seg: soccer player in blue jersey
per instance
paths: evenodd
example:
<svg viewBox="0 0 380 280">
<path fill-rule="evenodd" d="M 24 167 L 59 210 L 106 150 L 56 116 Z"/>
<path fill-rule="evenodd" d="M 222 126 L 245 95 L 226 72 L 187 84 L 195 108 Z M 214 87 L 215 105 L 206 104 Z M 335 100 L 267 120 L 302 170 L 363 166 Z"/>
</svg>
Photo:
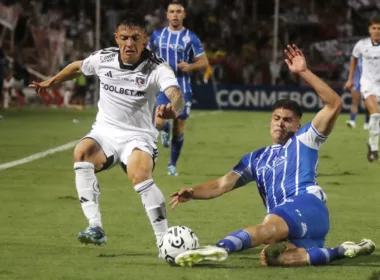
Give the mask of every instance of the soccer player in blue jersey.
<svg viewBox="0 0 380 280">
<path fill-rule="evenodd" d="M 185 109 L 179 117 L 173 120 L 171 147 L 171 156 L 168 168 L 168 174 L 172 176 L 178 176 L 177 167 L 177 163 L 184 141 L 184 128 L 185 120 L 189 117 L 192 99 L 192 92 L 189 72 L 194 71 L 205 70 L 208 66 L 208 60 L 204 51 L 200 40 L 194 33 L 183 26 L 183 21 L 186 15 L 185 10 L 183 5 L 177 2 L 173 2 L 168 5 L 167 12 L 168 26 L 162 29 L 156 31 L 151 35 L 148 48 L 155 52 L 167 62 L 174 71 L 177 77 L 180 87 L 185 99 Z M 156 116 L 156 128 L 161 131 L 161 136 L 163 147 L 170 147 L 170 122 Z M 164 93 L 160 92 L 156 101 L 157 108 L 170 102 Z"/>
<path fill-rule="evenodd" d="M 242 157 L 239 163 L 234 167 L 232 171 L 217 180 L 209 181 L 197 187 L 183 189 L 171 195 L 173 199 L 170 203 L 174 209 L 179 203 L 194 199 L 213 199 L 255 180 L 260 195 L 268 213 L 261 224 L 236 231 L 228 235 L 213 246 L 208 246 L 182 253 L 176 257 L 175 262 L 182 266 L 191 266 L 203 260 L 221 261 L 227 258 L 228 254 L 237 252 L 264 244 L 269 244 L 262 250 L 261 260 L 264 265 L 273 266 L 287 266 L 324 265 L 338 258 L 355 257 L 359 255 L 372 253 L 376 246 L 371 240 L 365 239 L 358 243 L 346 242 L 335 248 L 324 248 L 325 239 L 330 227 L 328 210 L 326 206 L 326 195 L 316 182 L 316 172 L 319 149 L 331 132 L 342 107 L 342 101 L 338 94 L 308 69 L 303 53 L 294 45 L 288 46 L 285 52 L 287 56 L 286 62 L 291 72 L 298 74 L 313 87 L 325 105 L 323 109 L 319 111 L 311 122 L 301 127 L 301 118 L 302 114 L 299 104 L 286 98 L 274 102 L 270 126 L 270 132 L 272 139 L 272 145 L 257 150 Z"/>
<path fill-rule="evenodd" d="M 353 87 L 351 91 L 352 95 L 352 102 L 350 110 L 350 119 L 346 121 L 347 126 L 350 128 L 355 128 L 356 126 L 356 116 L 358 111 L 358 107 L 360 103 L 361 94 L 360 91 L 360 81 L 362 69 L 362 60 L 360 57 L 358 60 L 358 64 L 354 74 L 353 83 Z M 365 118 L 365 122 L 363 126 L 364 129 L 367 130 L 369 129 L 369 115 L 367 110 Z"/>
</svg>

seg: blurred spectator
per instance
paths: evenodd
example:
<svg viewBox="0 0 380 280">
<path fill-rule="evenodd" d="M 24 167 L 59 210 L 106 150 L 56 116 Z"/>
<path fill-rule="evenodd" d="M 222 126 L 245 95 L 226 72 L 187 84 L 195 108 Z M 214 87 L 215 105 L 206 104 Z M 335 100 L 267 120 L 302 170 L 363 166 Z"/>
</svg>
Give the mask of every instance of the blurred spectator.
<svg viewBox="0 0 380 280">
<path fill-rule="evenodd" d="M 206 82 L 212 77 L 218 83 L 270 84 L 271 76 L 269 65 L 272 60 L 274 0 L 184 0 L 187 13 L 184 25 L 194 31 L 205 44 L 208 57 L 213 67 L 208 69 L 205 76 L 197 80 Z M 322 77 L 339 83 L 340 73 L 344 68 L 344 62 L 350 58 L 346 50 L 352 48 L 349 38 L 354 35 L 367 36 L 366 19 L 380 9 L 380 1 L 329 0 L 280 0 L 279 32 L 278 39 L 281 48 L 289 43 L 297 43 L 308 57 L 309 64 L 312 69 L 317 69 Z M 95 1 L 85 0 L 80 1 L 74 0 L 4 0 L 4 5 L 11 5 L 20 12 L 20 18 L 16 30 L 16 45 L 21 49 L 34 47 L 34 52 L 29 48 L 23 54 L 27 64 L 34 64 L 38 70 L 47 75 L 55 71 L 48 67 L 56 67 L 63 62 L 65 56 L 73 54 L 77 57 L 84 57 L 95 50 Z M 170 0 L 115 0 L 111 1 L 102 1 L 101 14 L 101 46 L 110 45 L 115 39 L 107 34 L 114 31 L 119 11 L 127 8 L 138 9 L 146 14 L 147 28 L 148 33 L 166 25 L 166 6 Z M 286 67 L 281 67 L 277 82 L 283 84 L 299 82 L 287 73 Z M 64 30 L 64 41 L 59 39 L 60 30 Z M 321 49 L 333 55 L 326 56 Z M 282 49 L 278 54 L 282 57 Z"/>
</svg>

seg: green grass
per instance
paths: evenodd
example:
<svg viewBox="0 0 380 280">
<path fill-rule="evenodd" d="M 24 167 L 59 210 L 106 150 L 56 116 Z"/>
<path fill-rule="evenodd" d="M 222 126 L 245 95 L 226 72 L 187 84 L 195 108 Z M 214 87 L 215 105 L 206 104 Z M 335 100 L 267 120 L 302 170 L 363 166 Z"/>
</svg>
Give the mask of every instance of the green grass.
<svg viewBox="0 0 380 280">
<path fill-rule="evenodd" d="M 98 174 L 102 192 L 101 203 L 104 226 L 109 239 L 107 245 L 102 247 L 83 246 L 76 239 L 76 233 L 87 226 L 77 198 L 72 167 L 72 148 L 26 164 L 0 171 L 0 279 L 192 279 L 367 279 L 380 268 L 380 256 L 378 252 L 369 257 L 338 261 L 327 267 L 282 268 L 268 268 L 260 266 L 259 257 L 260 248 L 233 255 L 226 262 L 216 265 L 204 265 L 192 268 L 169 267 L 163 260 L 158 259 L 153 234 L 139 197 L 119 167 Z M 347 116 L 340 116 L 334 132 L 322 148 L 320 155 L 318 181 L 328 195 L 331 218 L 331 230 L 327 240 L 327 246 L 334 246 L 346 240 L 359 240 L 364 237 L 380 241 L 380 219 L 375 215 L 380 209 L 380 163 L 369 164 L 366 159 L 366 144 L 367 132 L 361 129 L 362 117 L 356 130 L 348 130 L 344 123 Z M 224 112 L 206 115 L 200 111 L 195 111 L 187 124 L 185 144 L 179 165 L 180 176 L 173 178 L 166 175 L 169 150 L 160 147 L 160 155 L 154 175 L 156 182 L 166 196 L 182 187 L 192 186 L 225 174 L 236 164 L 242 155 L 269 143 L 269 113 L 241 112 Z M 2 111 L 5 118 L 0 124 L 0 164 L 19 159 L 66 143 L 81 137 L 89 131 L 95 116 L 95 111 L 35 109 Z M 217 199 L 209 201 L 197 201 L 181 205 L 174 211 L 168 211 L 170 225 L 184 224 L 194 230 L 203 245 L 216 242 L 230 232 L 262 221 L 265 211 L 253 183 Z M 309 121 L 313 115 L 306 114 L 304 122 Z"/>
</svg>

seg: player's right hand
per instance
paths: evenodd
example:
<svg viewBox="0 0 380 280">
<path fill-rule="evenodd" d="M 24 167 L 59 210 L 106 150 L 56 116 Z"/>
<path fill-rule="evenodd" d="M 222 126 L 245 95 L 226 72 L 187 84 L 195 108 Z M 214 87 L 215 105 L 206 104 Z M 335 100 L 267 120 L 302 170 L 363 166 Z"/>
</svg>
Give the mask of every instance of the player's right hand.
<svg viewBox="0 0 380 280">
<path fill-rule="evenodd" d="M 171 204 L 171 208 L 174 209 L 177 205 L 179 203 L 190 201 L 193 197 L 194 190 L 192 189 L 194 188 L 184 188 L 179 191 L 171 194 L 170 193 L 170 197 L 174 197 L 173 198 L 169 203 L 170 206 Z"/>
<path fill-rule="evenodd" d="M 157 117 L 159 117 L 163 119 L 174 119 L 178 116 L 176 112 L 172 106 L 170 102 L 169 104 L 165 105 L 160 105 L 156 107 L 156 113 Z"/>
<path fill-rule="evenodd" d="M 37 95 L 39 95 L 41 91 L 42 90 L 46 88 L 49 88 L 51 85 L 51 81 L 50 79 L 45 81 L 39 82 L 32 81 L 34 82 L 27 87 L 34 88 L 35 90 Z"/>
<path fill-rule="evenodd" d="M 351 90 L 353 86 L 353 81 L 352 80 L 348 80 L 344 86 L 344 90 Z"/>
</svg>

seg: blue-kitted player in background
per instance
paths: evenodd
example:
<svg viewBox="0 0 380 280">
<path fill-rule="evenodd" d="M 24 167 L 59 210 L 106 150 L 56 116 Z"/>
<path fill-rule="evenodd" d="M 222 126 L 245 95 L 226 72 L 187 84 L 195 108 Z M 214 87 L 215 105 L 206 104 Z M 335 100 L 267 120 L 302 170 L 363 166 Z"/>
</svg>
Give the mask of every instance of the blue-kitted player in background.
<svg viewBox="0 0 380 280">
<path fill-rule="evenodd" d="M 310 123 L 301 126 L 301 119 L 302 113 L 299 104 L 293 101 L 286 99 L 276 101 L 273 106 L 270 129 L 273 144 L 257 150 L 242 157 L 240 161 L 231 172 L 216 180 L 210 181 L 196 187 L 183 189 L 171 195 L 173 199 L 170 203 L 173 208 L 179 203 L 194 199 L 213 199 L 255 180 L 260 195 L 268 213 L 261 224 L 236 231 L 228 235 L 213 246 L 208 246 L 184 252 L 176 257 L 175 262 L 182 266 L 191 266 L 204 260 L 219 261 L 225 260 L 229 254 L 237 252 L 264 244 L 269 244 L 262 250 L 261 257 L 262 264 L 270 266 L 289 266 L 324 265 L 336 259 L 361 255 L 370 254 L 375 250 L 375 245 L 370 239 L 364 239 L 358 243 L 346 242 L 336 248 L 324 248 L 325 238 L 330 229 L 329 212 L 326 206 L 327 197 L 316 181 L 319 148 L 331 132 L 342 107 L 342 100 L 336 92 L 308 69 L 303 53 L 295 45 L 288 46 L 285 52 L 287 56 L 286 62 L 291 72 L 296 73 L 314 88 L 324 104 L 324 108 L 319 111 Z"/>
<path fill-rule="evenodd" d="M 356 117 L 358 112 L 358 108 L 360 104 L 361 97 L 360 86 L 360 82 L 362 70 L 362 58 L 358 58 L 358 64 L 354 74 L 353 83 L 353 87 L 351 91 L 352 95 L 352 102 L 350 110 L 350 119 L 346 121 L 347 126 L 350 128 L 355 128 L 356 126 Z M 366 109 L 365 121 L 363 127 L 363 129 L 368 130 L 369 128 L 369 114 L 367 110 Z"/>
<path fill-rule="evenodd" d="M 171 144 L 171 156 L 168 168 L 168 174 L 172 176 L 178 176 L 177 167 L 177 163 L 184 141 L 184 128 L 185 120 L 189 117 L 192 100 L 192 95 L 191 82 L 189 72 L 194 71 L 205 70 L 208 66 L 208 60 L 204 51 L 200 40 L 193 32 L 183 26 L 183 21 L 186 15 L 184 6 L 178 2 L 171 2 L 167 8 L 167 18 L 169 23 L 167 27 L 156 31 L 151 35 L 148 48 L 155 52 L 167 62 L 174 71 L 177 77 L 178 82 L 185 99 L 185 108 L 183 112 L 177 119 L 173 120 L 173 124 Z M 170 122 L 161 118 L 156 117 L 156 128 L 161 131 L 161 136 L 163 147 L 170 147 Z M 168 104 L 170 101 L 163 92 L 159 92 L 156 104 L 158 106 Z"/>
</svg>

